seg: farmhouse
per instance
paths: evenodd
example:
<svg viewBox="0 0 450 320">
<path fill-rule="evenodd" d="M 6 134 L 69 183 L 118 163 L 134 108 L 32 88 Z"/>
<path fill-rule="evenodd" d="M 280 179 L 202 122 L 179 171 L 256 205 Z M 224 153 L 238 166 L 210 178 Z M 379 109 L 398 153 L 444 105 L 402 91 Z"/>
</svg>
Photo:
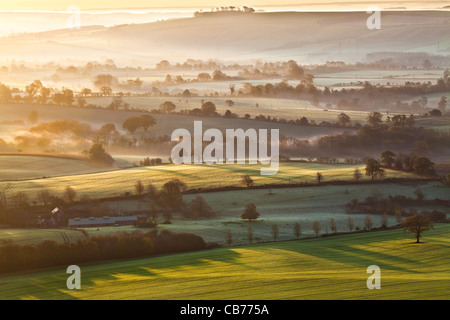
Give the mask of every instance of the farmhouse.
<svg viewBox="0 0 450 320">
<path fill-rule="evenodd" d="M 121 216 L 115 217 L 103 216 L 105 217 L 94 218 L 96 217 L 82 218 L 77 218 L 69 219 L 68 226 L 69 228 L 90 227 L 98 227 L 113 226 L 132 225 L 138 221 L 138 216 Z"/>
</svg>

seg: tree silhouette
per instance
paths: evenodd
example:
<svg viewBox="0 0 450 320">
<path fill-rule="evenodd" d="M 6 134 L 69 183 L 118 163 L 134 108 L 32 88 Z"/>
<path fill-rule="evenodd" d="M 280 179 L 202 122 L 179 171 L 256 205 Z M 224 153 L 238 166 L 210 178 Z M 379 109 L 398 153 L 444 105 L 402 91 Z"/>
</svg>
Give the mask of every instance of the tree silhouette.
<svg viewBox="0 0 450 320">
<path fill-rule="evenodd" d="M 248 239 L 250 244 L 252 244 L 254 237 L 254 235 L 253 230 L 251 226 L 250 225 L 247 229 L 247 233 Z"/>
<path fill-rule="evenodd" d="M 388 150 L 383 152 L 382 151 L 381 158 L 381 163 L 383 163 L 386 167 L 391 168 L 395 161 L 395 154 L 392 152 Z"/>
<path fill-rule="evenodd" d="M 95 144 L 89 149 L 88 154 L 89 160 L 95 162 L 103 164 L 111 165 L 114 161 L 112 157 L 107 153 L 101 144 Z"/>
<path fill-rule="evenodd" d="M 190 206 L 190 208 L 192 213 L 192 217 L 195 219 L 199 217 L 206 218 L 211 217 L 213 212 L 210 206 L 207 202 L 204 197 L 198 195 L 191 201 Z"/>
<path fill-rule="evenodd" d="M 248 219 L 250 223 L 251 221 L 252 220 L 257 219 L 260 215 L 260 214 L 256 209 L 256 205 L 255 207 L 254 203 L 248 203 L 246 206 L 246 207 L 240 216 L 243 219 Z"/>
<path fill-rule="evenodd" d="M 249 175 L 245 175 L 243 176 L 242 177 L 241 182 L 247 186 L 247 187 L 251 187 L 254 183 L 254 181 Z"/>
<path fill-rule="evenodd" d="M 300 237 L 302 232 L 300 223 L 298 222 L 297 221 L 294 225 L 293 232 L 294 230 L 294 236 L 295 234 L 297 241 Z"/>
<path fill-rule="evenodd" d="M 355 168 L 353 175 L 353 179 L 358 182 L 362 177 L 362 173 L 360 172 L 359 168 Z"/>
<path fill-rule="evenodd" d="M 134 186 L 137 196 L 138 195 L 142 195 L 143 193 L 145 188 L 141 180 L 137 180 Z"/>
<path fill-rule="evenodd" d="M 385 172 L 381 167 L 379 163 L 379 162 L 374 159 L 368 159 L 366 163 L 366 169 L 365 167 L 366 172 L 366 176 L 370 176 L 372 181 L 374 181 L 374 178 L 380 178 L 384 176 L 385 174 Z"/>
<path fill-rule="evenodd" d="M 229 229 L 227 229 L 226 232 L 226 244 L 227 242 L 228 246 L 231 246 L 232 242 L 233 244 L 233 239 L 231 230 Z"/>
<path fill-rule="evenodd" d="M 345 127 L 349 125 L 351 122 L 351 121 L 350 117 L 346 114 L 344 113 L 342 113 L 338 115 L 338 122 L 341 126 Z"/>
<path fill-rule="evenodd" d="M 420 243 L 420 236 L 421 238 L 423 232 L 433 228 L 433 224 L 430 219 L 426 216 L 422 214 L 417 214 L 415 215 L 407 218 L 403 220 L 402 221 L 402 225 L 404 229 L 404 231 L 408 231 L 414 234 L 414 236 L 416 239 L 416 243 Z"/>
<path fill-rule="evenodd" d="M 320 222 L 317 220 L 316 219 L 313 223 L 313 229 L 316 235 L 317 238 L 319 233 L 320 232 L 321 228 Z"/>
<path fill-rule="evenodd" d="M 279 234 L 279 229 L 277 225 L 278 224 L 274 224 L 271 226 L 271 230 L 272 236 L 275 242 L 276 241 L 277 241 Z"/>
<path fill-rule="evenodd" d="M 171 210 L 178 209 L 183 205 L 182 194 L 186 189 L 186 184 L 178 179 L 172 179 L 171 181 L 167 182 L 163 185 L 159 200 L 159 201 L 162 206 Z"/>
<path fill-rule="evenodd" d="M 354 222 L 353 218 L 349 216 L 347 222 L 348 227 L 351 233 L 353 230 L 354 226 Z"/>
<path fill-rule="evenodd" d="M 331 218 L 330 221 L 330 228 L 333 233 L 336 233 L 337 231 L 337 224 L 335 219 L 333 218 Z"/>
<path fill-rule="evenodd" d="M 165 113 L 169 113 L 174 111 L 176 109 L 176 105 L 170 101 L 166 101 L 160 105 L 160 110 Z"/>
</svg>

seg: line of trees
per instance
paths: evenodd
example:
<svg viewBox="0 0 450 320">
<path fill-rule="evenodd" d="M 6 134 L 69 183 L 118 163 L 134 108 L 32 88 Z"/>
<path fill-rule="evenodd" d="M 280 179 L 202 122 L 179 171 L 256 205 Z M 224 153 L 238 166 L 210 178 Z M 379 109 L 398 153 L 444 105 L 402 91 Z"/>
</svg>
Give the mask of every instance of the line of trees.
<svg viewBox="0 0 450 320">
<path fill-rule="evenodd" d="M 64 243 L 48 240 L 36 245 L 28 244 L 15 244 L 10 241 L 5 241 L 0 246 L 0 273 L 13 272 L 32 269 L 76 264 L 95 261 L 114 259 L 122 259 L 149 256 L 156 254 L 201 250 L 206 248 L 206 244 L 202 237 L 192 233 L 175 233 L 165 229 L 160 231 L 155 229 L 148 232 L 134 231 L 132 234 L 124 233 L 112 235 L 87 237 L 74 243 Z"/>
</svg>

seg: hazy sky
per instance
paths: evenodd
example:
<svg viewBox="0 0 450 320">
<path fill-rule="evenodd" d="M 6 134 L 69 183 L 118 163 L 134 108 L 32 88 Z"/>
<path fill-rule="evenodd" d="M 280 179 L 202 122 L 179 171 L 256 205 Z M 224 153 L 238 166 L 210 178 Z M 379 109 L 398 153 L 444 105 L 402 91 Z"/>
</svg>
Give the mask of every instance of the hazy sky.
<svg viewBox="0 0 450 320">
<path fill-rule="evenodd" d="M 0 10 L 55 10 L 62 11 L 73 5 L 78 6 L 81 10 L 104 9 L 143 8 L 159 8 L 182 7 L 198 7 L 211 8 L 219 6 L 241 6 L 245 5 L 254 7 L 281 6 L 285 5 L 292 8 L 299 8 L 310 9 L 315 7 L 324 8 L 328 6 L 332 9 L 336 9 L 336 7 L 366 8 L 371 4 L 383 7 L 389 6 L 394 7 L 419 8 L 425 6 L 428 8 L 434 7 L 435 8 L 450 5 L 450 1 L 402 1 L 382 0 L 372 1 L 350 0 L 321 0 L 317 1 L 311 0 L 231 0 L 224 1 L 213 0 L 194 0 L 190 1 L 172 0 L 158 0 L 154 1 L 144 0 L 130 0 L 126 1 L 102 0 L 16 0 L 12 1 L 0 1 Z"/>
</svg>

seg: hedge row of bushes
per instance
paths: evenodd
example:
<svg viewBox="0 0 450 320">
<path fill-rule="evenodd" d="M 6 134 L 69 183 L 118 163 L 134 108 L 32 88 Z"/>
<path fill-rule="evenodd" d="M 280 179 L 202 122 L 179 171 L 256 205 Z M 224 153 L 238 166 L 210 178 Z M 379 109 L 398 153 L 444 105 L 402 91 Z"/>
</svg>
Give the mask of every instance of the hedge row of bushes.
<svg viewBox="0 0 450 320">
<path fill-rule="evenodd" d="M 168 230 L 162 230 L 160 233 L 156 228 L 148 232 L 136 231 L 132 233 L 122 233 L 113 235 L 99 236 L 95 236 L 80 240 L 74 243 L 64 243 L 48 240 L 36 245 L 28 244 L 14 244 L 11 242 L 5 242 L 0 247 L 0 273 L 12 272 L 32 269 L 58 266 L 62 265 L 67 266 L 80 263 L 104 260 L 132 258 L 164 253 L 180 252 L 205 249 L 206 245 L 202 237 L 191 233 L 174 233 Z"/>
</svg>

